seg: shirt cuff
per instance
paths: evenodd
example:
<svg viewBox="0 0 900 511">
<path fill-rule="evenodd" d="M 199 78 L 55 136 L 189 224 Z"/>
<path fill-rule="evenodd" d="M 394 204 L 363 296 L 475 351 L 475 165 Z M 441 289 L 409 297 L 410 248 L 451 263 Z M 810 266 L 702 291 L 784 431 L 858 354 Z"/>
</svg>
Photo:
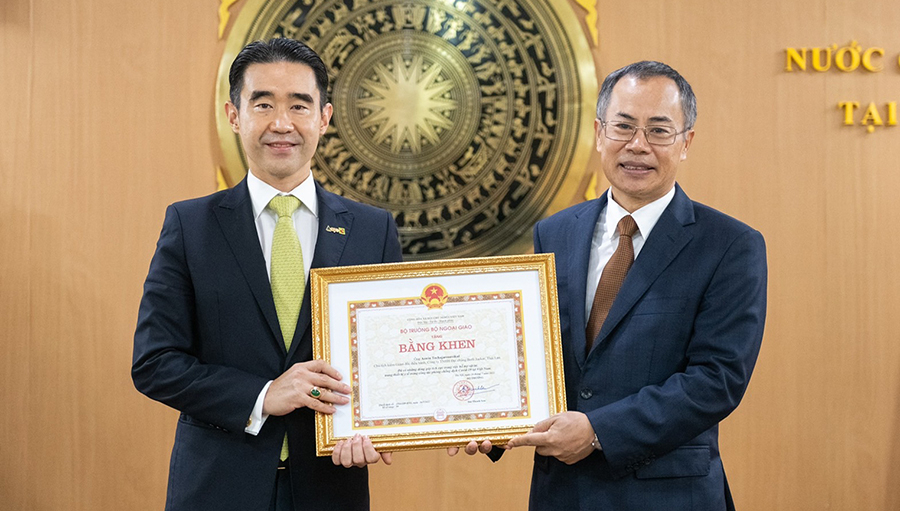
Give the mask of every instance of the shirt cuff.
<svg viewBox="0 0 900 511">
<path fill-rule="evenodd" d="M 596 450 L 602 451 L 602 447 L 596 434 L 597 433 L 595 433 L 593 441 L 591 442 L 591 446 Z"/>
<path fill-rule="evenodd" d="M 269 381 L 260 392 L 257 399 L 254 407 L 248 420 L 245 428 L 245 432 L 254 436 L 258 435 L 268 416 L 268 414 L 263 414 L 263 407 L 266 394 L 273 381 Z"/>
</svg>

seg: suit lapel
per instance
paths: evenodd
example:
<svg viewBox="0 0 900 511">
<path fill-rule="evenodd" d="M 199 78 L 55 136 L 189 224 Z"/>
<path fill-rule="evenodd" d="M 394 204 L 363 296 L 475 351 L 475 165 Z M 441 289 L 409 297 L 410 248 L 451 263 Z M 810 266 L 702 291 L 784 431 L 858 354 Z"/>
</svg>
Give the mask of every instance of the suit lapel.
<svg viewBox="0 0 900 511">
<path fill-rule="evenodd" d="M 320 185 L 316 182 L 316 190 L 318 202 L 318 233 L 311 268 L 317 268 L 338 266 L 348 237 L 352 235 L 353 216 L 335 196 L 323 190 Z M 304 298 L 290 351 L 288 355 L 288 361 L 293 358 L 305 334 L 311 323 L 311 306 L 310 297 L 311 291 L 309 281 L 307 281 Z"/>
<path fill-rule="evenodd" d="M 319 219 L 318 234 L 314 258 L 312 264 L 313 268 L 338 266 L 348 237 L 352 235 L 351 229 L 353 221 L 353 216 L 341 202 L 333 195 L 324 190 L 316 183 L 317 196 L 319 203 Z"/>
<path fill-rule="evenodd" d="M 672 201 L 660 217 L 629 272 L 611 308 L 598 336 L 598 344 L 602 343 L 616 326 L 635 305 L 651 285 L 671 263 L 693 237 L 684 226 L 694 223 L 693 204 L 676 183 L 676 192 Z"/>
<path fill-rule="evenodd" d="M 215 209 L 215 213 L 221 229 L 261 311 L 273 334 L 272 338 L 280 348 L 280 352 L 284 354 L 284 347 L 265 262 L 253 216 L 252 206 L 245 178 L 227 193 Z"/>
<path fill-rule="evenodd" d="M 575 357 L 579 368 L 584 365 L 586 343 L 585 326 L 587 322 L 585 315 L 586 280 L 588 272 L 592 242 L 594 233 L 600 213 L 606 205 L 607 194 L 603 194 L 600 198 L 590 203 L 585 209 L 575 216 L 573 224 L 569 231 L 569 243 L 568 266 L 567 270 L 569 295 L 570 335 Z"/>
</svg>

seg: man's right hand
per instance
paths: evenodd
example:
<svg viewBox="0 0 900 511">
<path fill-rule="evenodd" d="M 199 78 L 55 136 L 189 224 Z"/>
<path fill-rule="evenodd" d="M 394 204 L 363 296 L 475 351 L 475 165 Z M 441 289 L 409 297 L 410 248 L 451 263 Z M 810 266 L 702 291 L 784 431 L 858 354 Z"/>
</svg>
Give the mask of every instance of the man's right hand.
<svg viewBox="0 0 900 511">
<path fill-rule="evenodd" d="M 348 395 L 352 389 L 346 384 L 339 381 L 343 378 L 336 369 L 321 360 L 314 360 L 295 364 L 271 383 L 264 399 L 263 408 L 263 415 L 283 416 L 297 409 L 305 406 L 322 413 L 331 414 L 335 412 L 334 404 L 340 405 L 349 403 Z M 320 389 L 321 395 L 318 399 L 311 396 L 310 392 L 313 387 Z"/>
</svg>

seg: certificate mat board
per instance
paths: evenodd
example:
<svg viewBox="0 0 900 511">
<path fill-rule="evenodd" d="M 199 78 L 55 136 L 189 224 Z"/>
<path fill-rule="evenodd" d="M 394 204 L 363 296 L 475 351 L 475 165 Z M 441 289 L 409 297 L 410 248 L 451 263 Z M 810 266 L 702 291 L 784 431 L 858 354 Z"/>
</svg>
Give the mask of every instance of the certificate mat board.
<svg viewBox="0 0 900 511">
<path fill-rule="evenodd" d="M 314 356 L 335 367 L 351 387 L 350 404 L 337 406 L 334 415 L 316 413 L 317 455 L 330 455 L 336 443 L 360 433 L 369 437 L 379 452 L 451 447 L 488 439 L 497 447 L 530 430 L 537 422 L 566 410 L 554 254 L 536 254 L 312 269 L 311 278 Z"/>
</svg>

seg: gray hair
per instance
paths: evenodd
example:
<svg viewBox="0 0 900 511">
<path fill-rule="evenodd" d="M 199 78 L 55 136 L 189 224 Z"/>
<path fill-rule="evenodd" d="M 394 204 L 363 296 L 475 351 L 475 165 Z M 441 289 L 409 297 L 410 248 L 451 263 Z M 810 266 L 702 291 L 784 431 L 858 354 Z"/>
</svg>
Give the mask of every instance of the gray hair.
<svg viewBox="0 0 900 511">
<path fill-rule="evenodd" d="M 696 122 L 697 114 L 696 98 L 690 85 L 677 71 L 664 63 L 653 61 L 641 61 L 624 67 L 609 74 L 603 82 L 598 96 L 596 113 L 597 119 L 602 119 L 608 108 L 613 88 L 622 77 L 632 76 L 640 80 L 644 80 L 659 76 L 669 78 L 675 82 L 679 90 L 685 123 L 684 130 L 691 130 Z"/>
</svg>

